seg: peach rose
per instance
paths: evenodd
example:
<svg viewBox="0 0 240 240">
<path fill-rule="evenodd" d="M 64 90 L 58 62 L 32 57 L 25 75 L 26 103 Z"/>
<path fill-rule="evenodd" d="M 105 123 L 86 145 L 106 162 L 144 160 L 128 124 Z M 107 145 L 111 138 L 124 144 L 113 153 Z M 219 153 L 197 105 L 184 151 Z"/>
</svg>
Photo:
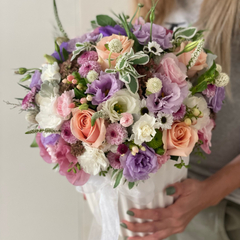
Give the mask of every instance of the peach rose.
<svg viewBox="0 0 240 240">
<path fill-rule="evenodd" d="M 185 157 L 189 156 L 192 151 L 194 147 L 196 142 L 198 141 L 198 137 L 197 130 L 192 128 L 188 126 L 183 122 L 175 122 L 170 130 L 167 130 L 163 131 L 163 137 L 164 149 L 166 150 L 167 154 L 175 156 L 181 156 Z"/>
<path fill-rule="evenodd" d="M 190 78 L 194 76 L 195 74 L 208 66 L 206 62 L 207 56 L 207 54 L 202 50 L 194 66 L 190 68 L 187 72 L 188 77 Z M 195 49 L 192 50 L 192 51 L 180 54 L 178 57 L 178 60 L 184 64 L 186 67 L 189 62 L 191 58 L 191 54 L 193 53 Z M 174 53 L 176 54 L 182 51 L 189 42 L 190 44 L 190 41 L 186 41 L 181 43 L 180 47 L 178 47 Z"/>
<path fill-rule="evenodd" d="M 121 41 L 123 49 L 122 50 L 120 53 L 112 53 L 111 58 L 111 59 L 115 59 L 124 53 L 129 52 L 133 46 L 134 42 L 134 40 L 130 39 L 127 38 L 129 37 L 117 35 L 113 34 L 112 36 L 105 37 L 103 38 L 97 43 L 96 48 L 98 55 L 100 60 L 99 61 L 103 68 L 102 71 L 105 68 L 109 67 L 108 63 L 108 59 L 110 52 L 110 51 L 106 49 L 105 44 L 110 42 L 110 41 L 114 39 L 118 39 Z M 116 64 L 116 60 L 115 60 L 111 62 L 112 66 L 115 66 Z"/>
<path fill-rule="evenodd" d="M 72 110 L 72 112 L 73 116 L 71 120 L 71 130 L 74 136 L 78 139 L 89 144 L 93 147 L 97 148 L 101 145 L 105 138 L 106 130 L 105 124 L 103 119 L 100 118 L 96 120 L 95 124 L 92 128 L 91 123 L 91 117 L 96 112 L 90 109 L 86 110 L 81 110 L 77 108 L 76 108 Z"/>
</svg>

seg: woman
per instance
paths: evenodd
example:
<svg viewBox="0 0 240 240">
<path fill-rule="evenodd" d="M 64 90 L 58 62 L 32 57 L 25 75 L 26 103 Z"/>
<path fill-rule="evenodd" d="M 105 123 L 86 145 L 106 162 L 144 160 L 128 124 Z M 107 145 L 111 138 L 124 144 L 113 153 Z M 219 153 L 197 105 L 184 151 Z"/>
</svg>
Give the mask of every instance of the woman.
<svg viewBox="0 0 240 240">
<path fill-rule="evenodd" d="M 231 81 L 231 86 L 228 90 L 228 97 L 222 109 L 217 116 L 216 123 L 216 128 L 213 133 L 212 146 L 212 153 L 199 163 L 199 157 L 191 156 L 189 175 L 190 179 L 184 181 L 170 186 L 166 190 L 167 194 L 177 198 L 174 204 L 164 209 L 142 210 L 134 209 L 130 209 L 129 214 L 137 218 L 154 220 L 153 222 L 137 223 L 123 221 L 126 225 L 128 229 L 134 232 L 153 232 L 153 234 L 145 237 L 132 237 L 127 239 L 142 240 L 152 240 L 165 239 L 170 236 L 171 240 L 240 240 L 240 93 L 240 53 L 237 41 L 239 36 L 240 28 L 240 0 L 167 0 L 159 0 L 156 12 L 156 23 L 161 24 L 166 27 L 171 28 L 175 26 L 186 26 L 195 22 L 199 29 L 208 29 L 205 34 L 206 43 L 208 48 L 218 55 L 217 62 L 221 64 L 224 72 L 230 73 Z M 145 7 L 145 13 L 147 13 L 151 6 L 151 0 L 141 0 L 134 3 L 144 3 Z"/>
</svg>

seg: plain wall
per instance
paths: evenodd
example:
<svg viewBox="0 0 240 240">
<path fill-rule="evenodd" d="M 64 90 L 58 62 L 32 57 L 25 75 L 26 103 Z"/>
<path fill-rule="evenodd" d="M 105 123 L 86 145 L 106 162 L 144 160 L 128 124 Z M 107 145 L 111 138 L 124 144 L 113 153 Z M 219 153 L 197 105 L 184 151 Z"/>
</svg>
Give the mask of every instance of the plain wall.
<svg viewBox="0 0 240 240">
<path fill-rule="evenodd" d="M 46 164 L 39 155 L 39 149 L 33 149 L 29 148 L 34 135 L 24 135 L 28 125 L 24 118 L 25 113 L 19 114 L 19 108 L 10 110 L 11 106 L 7 105 L 2 101 L 19 102 L 13 98 L 21 98 L 25 96 L 25 90 L 17 85 L 20 77 L 13 74 L 14 69 L 20 67 L 39 67 L 44 61 L 43 54 L 51 54 L 54 50 L 53 32 L 55 23 L 52 4 L 52 0 L 0 0 L 0 113 L 0 236 L 0 240 L 64 240 L 68 239 L 75 240 L 83 240 L 87 239 L 91 217 L 87 204 L 82 195 L 76 192 L 75 188 L 64 178 L 52 170 L 53 165 Z M 65 29 L 70 37 L 79 36 L 90 29 L 90 20 L 94 19 L 96 14 L 108 14 L 111 9 L 118 13 L 124 12 L 129 13 L 130 0 L 57 0 L 61 20 Z"/>
</svg>

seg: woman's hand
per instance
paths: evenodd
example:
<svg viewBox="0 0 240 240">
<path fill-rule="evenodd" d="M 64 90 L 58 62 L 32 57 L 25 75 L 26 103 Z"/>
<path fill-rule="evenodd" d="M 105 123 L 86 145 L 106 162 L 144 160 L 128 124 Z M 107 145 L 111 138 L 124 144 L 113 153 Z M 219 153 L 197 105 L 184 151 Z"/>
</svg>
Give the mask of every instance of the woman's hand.
<svg viewBox="0 0 240 240">
<path fill-rule="evenodd" d="M 211 205 L 208 196 L 206 196 L 205 182 L 201 182 L 197 180 L 192 179 L 188 179 L 182 182 L 172 185 L 166 189 L 167 194 L 177 198 L 175 203 L 166 208 L 150 209 L 141 210 L 139 209 L 130 209 L 127 214 L 137 218 L 152 220 L 154 220 L 150 222 L 140 223 L 134 223 L 126 221 L 122 221 L 122 226 L 134 232 L 153 232 L 153 234 L 143 237 L 130 237 L 127 239 L 142 240 L 159 240 L 164 239 L 174 234 L 178 233 L 183 232 L 188 224 L 197 213 Z"/>
</svg>

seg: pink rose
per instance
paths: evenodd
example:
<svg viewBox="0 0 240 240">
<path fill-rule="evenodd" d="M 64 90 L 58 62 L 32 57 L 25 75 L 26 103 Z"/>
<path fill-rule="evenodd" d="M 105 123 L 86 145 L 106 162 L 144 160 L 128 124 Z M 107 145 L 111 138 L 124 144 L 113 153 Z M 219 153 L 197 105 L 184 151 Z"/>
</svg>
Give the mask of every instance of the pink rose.
<svg viewBox="0 0 240 240">
<path fill-rule="evenodd" d="M 105 123 L 104 119 L 100 118 L 97 119 L 94 125 L 95 126 L 91 126 L 91 118 L 94 113 L 96 113 L 94 111 L 90 109 L 86 110 L 81 110 L 77 108 L 76 108 L 72 110 L 72 112 L 73 116 L 71 120 L 71 130 L 73 135 L 78 139 L 89 144 L 93 147 L 98 148 L 102 143 L 105 139 L 106 130 Z"/>
<path fill-rule="evenodd" d="M 111 54 L 111 58 L 116 60 L 111 61 L 111 65 L 114 66 L 116 65 L 116 61 L 117 57 L 118 57 L 124 53 L 130 52 L 131 48 L 133 47 L 134 41 L 135 40 L 129 39 L 127 38 L 129 37 L 113 34 L 113 35 L 106 37 L 103 38 L 97 43 L 96 48 L 99 58 L 99 61 L 98 61 L 102 66 L 102 70 L 104 70 L 108 67 L 109 67 L 108 63 L 108 59 L 110 52 L 110 51 L 106 49 L 105 44 L 109 43 L 110 41 L 114 39 L 118 39 L 121 41 L 122 45 L 122 50 L 119 54 L 115 52 Z"/>
<path fill-rule="evenodd" d="M 128 127 L 133 124 L 133 118 L 132 114 L 128 113 L 122 113 L 121 116 L 122 114 L 122 118 L 120 120 L 120 124 L 124 127 Z"/>
<path fill-rule="evenodd" d="M 74 90 L 69 90 L 71 91 L 65 91 L 58 99 L 57 106 L 57 110 L 58 114 L 64 118 L 67 118 L 70 114 L 72 110 L 69 106 L 72 102 L 72 99 L 75 97 Z"/>
<path fill-rule="evenodd" d="M 190 78 L 194 76 L 195 74 L 208 66 L 206 62 L 207 56 L 207 54 L 203 51 L 202 50 L 194 66 L 190 68 L 187 72 L 188 77 Z M 186 66 L 187 66 L 191 58 L 191 54 L 193 53 L 195 49 L 192 50 L 192 51 L 180 54 L 177 58 L 181 62 Z M 184 41 L 186 42 L 182 42 L 179 48 L 178 47 L 174 53 L 176 54 L 182 51 L 188 43 L 191 43 L 188 41 Z"/>
<path fill-rule="evenodd" d="M 36 141 L 39 147 L 40 151 L 40 155 L 43 159 L 44 161 L 48 163 L 52 163 L 51 157 L 47 151 L 42 143 L 41 138 L 41 133 L 37 133 L 36 137 Z"/>
<path fill-rule="evenodd" d="M 213 119 L 209 119 L 209 121 L 207 125 L 202 129 L 198 131 L 198 135 L 199 139 L 200 140 L 204 143 L 201 146 L 202 149 L 205 153 L 210 154 L 211 152 L 212 151 L 208 148 L 211 147 L 211 141 L 212 135 L 212 131 L 215 126 L 215 123 Z"/>
<path fill-rule="evenodd" d="M 172 126 L 172 128 L 168 130 L 163 131 L 163 136 L 164 150 L 165 148 L 167 154 L 170 155 L 177 156 L 181 156 L 185 157 L 189 156 L 192 151 L 194 147 L 196 142 L 198 141 L 198 137 L 197 130 L 189 126 L 188 126 L 183 122 L 175 122 Z"/>
<path fill-rule="evenodd" d="M 172 81 L 170 82 L 176 83 L 181 87 L 186 86 L 187 82 L 186 80 L 187 76 L 186 74 L 187 70 L 186 66 L 183 63 L 179 62 L 178 58 L 172 53 L 167 53 L 162 59 L 160 63 L 160 73 L 164 74 Z"/>
</svg>

